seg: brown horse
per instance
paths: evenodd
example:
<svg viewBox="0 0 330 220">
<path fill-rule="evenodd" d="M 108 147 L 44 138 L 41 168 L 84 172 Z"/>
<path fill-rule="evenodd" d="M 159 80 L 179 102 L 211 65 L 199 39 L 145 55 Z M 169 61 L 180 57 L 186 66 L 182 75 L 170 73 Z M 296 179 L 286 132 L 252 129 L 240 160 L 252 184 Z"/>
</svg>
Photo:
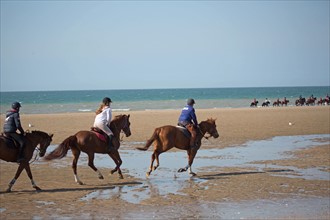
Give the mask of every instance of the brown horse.
<svg viewBox="0 0 330 220">
<path fill-rule="evenodd" d="M 44 132 L 40 131 L 33 131 L 31 132 L 26 132 L 25 138 L 26 142 L 24 150 L 24 156 L 25 160 L 20 163 L 18 168 L 14 177 L 9 184 L 6 192 L 11 192 L 11 189 L 20 175 L 24 168 L 25 169 L 31 181 L 33 187 L 37 190 L 41 190 L 35 183 L 33 179 L 31 170 L 29 165 L 29 161 L 30 161 L 38 144 L 39 156 L 42 157 L 45 155 L 47 148 L 50 144 L 52 140 L 53 134 L 48 134 Z M 12 162 L 16 163 L 18 153 L 18 149 L 13 142 L 6 137 L 0 134 L 0 159 L 8 162 Z"/>
<path fill-rule="evenodd" d="M 218 138 L 219 136 L 218 132 L 216 128 L 215 119 L 212 118 L 207 120 L 200 123 L 196 138 L 197 147 L 190 147 L 190 139 L 185 133 L 184 129 L 179 127 L 168 125 L 156 128 L 151 138 L 146 142 L 145 147 L 136 149 L 146 151 L 150 147 L 153 142 L 155 142 L 154 146 L 154 150 L 151 158 L 151 162 L 149 170 L 146 174 L 147 177 L 155 170 L 159 167 L 159 156 L 160 154 L 169 150 L 174 147 L 183 150 L 187 150 L 188 160 L 188 165 L 184 168 L 180 168 L 177 172 L 183 172 L 189 170 L 189 174 L 196 175 L 191 169 L 192 164 L 196 154 L 201 145 L 201 140 L 207 132 L 211 137 Z M 154 160 L 156 160 L 156 166 L 153 166 Z"/>
<path fill-rule="evenodd" d="M 122 180 L 123 176 L 120 167 L 122 163 L 118 150 L 120 146 L 120 133 L 122 129 L 126 136 L 127 137 L 131 135 L 130 127 L 130 123 L 129 119 L 130 115 L 118 115 L 112 120 L 110 124 L 110 128 L 114 135 L 113 142 L 114 147 L 108 152 L 108 143 L 98 137 L 95 132 L 91 131 L 80 131 L 73 135 L 67 138 L 53 151 L 44 158 L 47 160 L 60 159 L 66 156 L 69 149 L 71 149 L 73 156 L 73 161 L 72 166 L 76 183 L 83 185 L 83 182 L 79 180 L 77 173 L 77 165 L 79 157 L 81 152 L 85 152 L 88 156 L 88 164 L 94 171 L 98 173 L 98 179 L 104 179 L 104 178 L 100 171 L 95 167 L 94 162 L 94 153 L 108 154 L 113 160 L 116 164 L 116 168 L 111 171 L 111 174 L 118 171 L 120 177 Z"/>
<path fill-rule="evenodd" d="M 307 99 L 306 104 L 306 105 L 310 106 L 308 105 L 314 106 L 315 104 L 316 99 L 318 98 L 315 97 L 311 97 Z"/>
<path fill-rule="evenodd" d="M 282 101 L 278 100 L 273 102 L 273 107 L 277 106 L 278 108 L 280 106 L 281 102 Z"/>
</svg>

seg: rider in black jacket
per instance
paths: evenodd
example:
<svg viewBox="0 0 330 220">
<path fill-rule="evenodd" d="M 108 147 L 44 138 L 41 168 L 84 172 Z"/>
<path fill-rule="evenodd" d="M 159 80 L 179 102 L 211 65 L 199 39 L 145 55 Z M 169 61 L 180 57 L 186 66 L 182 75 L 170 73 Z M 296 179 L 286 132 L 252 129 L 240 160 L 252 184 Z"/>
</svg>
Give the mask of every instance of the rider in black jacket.
<svg viewBox="0 0 330 220">
<path fill-rule="evenodd" d="M 8 111 L 7 111 L 3 129 L 6 136 L 10 137 L 17 141 L 19 144 L 19 152 L 17 162 L 21 162 L 24 158 L 24 153 L 25 141 L 24 134 L 25 134 L 24 130 L 21 125 L 20 119 L 19 112 L 21 106 L 19 102 L 16 102 L 12 103 L 12 109 Z M 19 130 L 21 134 L 16 133 L 17 130 Z"/>
</svg>

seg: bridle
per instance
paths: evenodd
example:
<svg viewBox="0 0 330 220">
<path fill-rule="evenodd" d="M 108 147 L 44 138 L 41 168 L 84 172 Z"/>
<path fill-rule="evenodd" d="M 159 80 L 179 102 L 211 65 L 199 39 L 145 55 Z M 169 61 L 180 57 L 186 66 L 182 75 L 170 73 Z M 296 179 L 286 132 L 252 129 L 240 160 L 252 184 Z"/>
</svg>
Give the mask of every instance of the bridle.
<svg viewBox="0 0 330 220">
<path fill-rule="evenodd" d="M 127 118 L 125 119 L 125 123 L 123 127 L 124 128 L 118 129 L 118 128 L 114 122 L 114 126 L 116 130 L 117 132 L 118 130 L 119 135 L 123 130 L 123 132 L 126 136 L 129 135 L 125 132 L 128 132 L 129 126 L 128 127 L 128 122 Z M 121 142 L 123 139 L 123 135 L 120 139 Z M 125 117 L 127 117 L 128 116 L 123 116 Z"/>
</svg>

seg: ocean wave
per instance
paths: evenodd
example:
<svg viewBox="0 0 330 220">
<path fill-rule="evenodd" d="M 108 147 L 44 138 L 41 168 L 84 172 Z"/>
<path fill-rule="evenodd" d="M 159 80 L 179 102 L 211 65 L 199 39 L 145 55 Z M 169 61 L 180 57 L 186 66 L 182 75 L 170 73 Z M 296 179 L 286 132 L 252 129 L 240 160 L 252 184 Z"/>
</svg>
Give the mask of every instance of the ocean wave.
<svg viewBox="0 0 330 220">
<path fill-rule="evenodd" d="M 78 109 L 79 112 L 91 112 L 93 110 L 89 109 Z"/>
<path fill-rule="evenodd" d="M 126 109 L 112 109 L 112 111 L 117 112 L 126 111 L 130 111 L 130 109 L 128 108 Z"/>
</svg>

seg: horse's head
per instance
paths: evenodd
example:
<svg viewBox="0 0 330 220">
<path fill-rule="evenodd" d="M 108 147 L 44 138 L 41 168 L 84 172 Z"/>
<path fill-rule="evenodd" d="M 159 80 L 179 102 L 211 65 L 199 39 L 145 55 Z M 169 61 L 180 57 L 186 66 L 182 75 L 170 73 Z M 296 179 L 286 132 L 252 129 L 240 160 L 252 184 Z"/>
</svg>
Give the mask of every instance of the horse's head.
<svg viewBox="0 0 330 220">
<path fill-rule="evenodd" d="M 126 115 L 124 114 L 125 115 L 120 115 L 116 116 L 114 120 L 113 120 L 115 128 L 116 129 L 120 130 L 119 131 L 120 133 L 121 129 L 125 134 L 127 138 L 128 137 L 131 135 L 130 124 L 130 120 L 129 122 L 130 115 Z"/>
<path fill-rule="evenodd" d="M 127 137 L 129 137 L 131 134 L 130 126 L 130 122 L 129 119 L 130 115 L 124 115 L 124 119 L 125 117 L 124 122 L 125 120 L 124 125 L 122 129 L 126 136 Z"/>
<path fill-rule="evenodd" d="M 206 133 L 210 134 L 211 137 L 218 138 L 219 136 L 218 132 L 216 128 L 215 119 L 210 118 L 210 119 L 205 120 L 207 121 L 202 121 L 199 125 L 201 130 L 204 134 Z"/>
<path fill-rule="evenodd" d="M 35 145 L 39 144 L 39 156 L 42 157 L 45 155 L 46 151 L 52 140 L 53 134 L 48 134 L 44 132 L 40 131 L 31 131 L 33 132 L 29 133 L 26 134 L 29 139 L 33 142 L 37 144 Z"/>
</svg>

